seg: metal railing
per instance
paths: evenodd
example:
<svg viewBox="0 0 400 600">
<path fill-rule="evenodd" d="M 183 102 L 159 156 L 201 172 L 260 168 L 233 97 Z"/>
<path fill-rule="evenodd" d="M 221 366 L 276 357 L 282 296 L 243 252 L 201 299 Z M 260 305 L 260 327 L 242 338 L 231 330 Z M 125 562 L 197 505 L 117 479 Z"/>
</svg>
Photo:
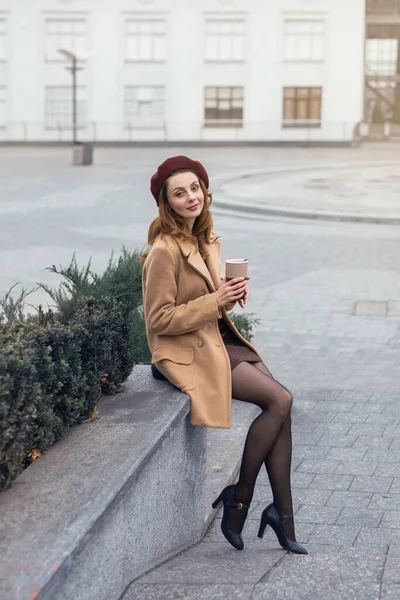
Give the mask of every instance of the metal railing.
<svg viewBox="0 0 400 600">
<path fill-rule="evenodd" d="M 97 143 L 184 142 L 281 142 L 289 141 L 302 142 L 335 141 L 342 142 L 353 140 L 354 122 L 327 122 L 323 120 L 316 126 L 314 121 L 307 123 L 293 120 L 293 122 L 283 121 L 244 121 L 240 128 L 236 124 L 231 127 L 207 127 L 204 121 L 149 123 L 89 121 L 81 125 L 78 131 L 78 141 L 88 141 Z M 60 123 L 58 127 L 47 128 L 43 122 L 10 122 L 0 126 L 0 143 L 11 143 L 72 143 L 72 129 Z"/>
</svg>

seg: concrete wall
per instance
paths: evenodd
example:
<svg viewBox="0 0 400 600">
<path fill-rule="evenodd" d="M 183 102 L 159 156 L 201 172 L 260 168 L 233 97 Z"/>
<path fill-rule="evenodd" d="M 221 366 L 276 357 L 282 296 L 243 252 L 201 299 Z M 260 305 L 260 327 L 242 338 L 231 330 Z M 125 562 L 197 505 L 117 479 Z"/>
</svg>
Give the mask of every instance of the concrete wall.
<svg viewBox="0 0 400 600">
<path fill-rule="evenodd" d="M 123 393 L 103 399 L 99 405 L 100 415 L 94 423 L 74 427 L 66 438 L 54 446 L 18 478 L 12 488 L 0 493 L 0 513 L 2 517 L 0 539 L 0 599 L 5 600 L 25 600 L 30 597 L 45 600 L 117 600 L 133 579 L 180 550 L 200 540 L 205 528 L 205 489 L 206 428 L 190 426 L 187 417 L 189 406 L 188 397 L 166 383 L 153 381 L 149 367 L 136 367 Z"/>
<path fill-rule="evenodd" d="M 78 75 L 86 102 L 86 128 L 80 132 L 81 139 L 114 140 L 232 140 L 279 141 L 324 140 L 343 141 L 351 139 L 353 127 L 362 117 L 365 15 L 365 0 L 249 0 L 245 3 L 238 0 L 205 0 L 201 3 L 194 0 L 116 0 L 112 3 L 108 0 L 1 0 L 0 18 L 6 21 L 6 61 L 0 64 L 0 85 L 6 88 L 6 127 L 0 130 L 0 139 L 21 140 L 69 140 L 70 131 L 50 131 L 44 127 L 44 91 L 47 86 L 70 85 L 70 74 L 65 70 L 66 62 L 45 62 L 44 57 L 45 35 L 44 24 L 47 17 L 67 18 L 82 17 L 87 20 L 86 45 L 89 55 Z M 126 18 L 137 15 L 144 17 L 156 16 L 167 19 L 166 58 L 164 62 L 128 62 L 124 60 L 124 25 Z M 209 16 L 244 19 L 246 28 L 244 61 L 240 62 L 205 62 L 205 19 Z M 164 125 L 159 129 L 139 128 L 131 131 L 124 126 L 124 89 L 126 85 L 165 85 Z M 326 24 L 324 57 L 321 61 L 286 61 L 283 54 L 284 38 L 284 18 L 300 19 L 323 18 Z M 284 86 L 323 86 L 322 127 L 315 129 L 300 128 L 292 129 L 282 128 L 282 90 Z M 243 86 L 245 91 L 244 110 L 244 124 L 242 128 L 203 128 L 204 86 Z"/>
</svg>

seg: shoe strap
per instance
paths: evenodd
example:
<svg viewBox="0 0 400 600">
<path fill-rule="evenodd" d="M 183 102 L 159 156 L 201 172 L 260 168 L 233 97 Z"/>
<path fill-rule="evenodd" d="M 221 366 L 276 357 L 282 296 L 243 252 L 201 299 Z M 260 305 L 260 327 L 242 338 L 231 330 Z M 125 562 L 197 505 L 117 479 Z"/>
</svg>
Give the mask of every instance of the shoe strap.
<svg viewBox="0 0 400 600">
<path fill-rule="evenodd" d="M 233 501 L 232 502 L 228 502 L 225 504 L 229 507 L 235 508 L 239 510 L 247 509 L 251 506 L 249 504 L 237 503 Z"/>
<path fill-rule="evenodd" d="M 292 518 L 295 516 L 292 514 L 286 514 L 284 515 L 280 515 L 280 519 L 285 519 Z"/>
</svg>

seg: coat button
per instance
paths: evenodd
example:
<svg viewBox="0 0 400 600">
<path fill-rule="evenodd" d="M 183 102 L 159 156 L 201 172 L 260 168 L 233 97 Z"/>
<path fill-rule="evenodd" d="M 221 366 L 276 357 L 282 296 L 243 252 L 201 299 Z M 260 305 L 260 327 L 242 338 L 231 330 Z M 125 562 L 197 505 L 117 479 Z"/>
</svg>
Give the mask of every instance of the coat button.
<svg viewBox="0 0 400 600">
<path fill-rule="evenodd" d="M 199 341 L 198 343 L 198 347 L 203 347 L 204 344 L 203 341 Z"/>
</svg>

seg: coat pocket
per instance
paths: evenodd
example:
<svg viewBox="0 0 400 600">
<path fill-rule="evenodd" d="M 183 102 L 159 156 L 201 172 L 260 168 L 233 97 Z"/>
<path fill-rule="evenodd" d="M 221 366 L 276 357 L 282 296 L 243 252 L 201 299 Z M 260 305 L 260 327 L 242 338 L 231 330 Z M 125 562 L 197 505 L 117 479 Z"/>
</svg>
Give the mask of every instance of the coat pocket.
<svg viewBox="0 0 400 600">
<path fill-rule="evenodd" d="M 195 388 L 195 381 L 193 363 L 194 357 L 194 353 L 193 349 L 186 349 L 163 346 L 159 346 L 154 351 L 152 355 L 152 363 L 156 365 L 157 369 L 174 385 L 183 391 L 189 390 Z"/>
</svg>

